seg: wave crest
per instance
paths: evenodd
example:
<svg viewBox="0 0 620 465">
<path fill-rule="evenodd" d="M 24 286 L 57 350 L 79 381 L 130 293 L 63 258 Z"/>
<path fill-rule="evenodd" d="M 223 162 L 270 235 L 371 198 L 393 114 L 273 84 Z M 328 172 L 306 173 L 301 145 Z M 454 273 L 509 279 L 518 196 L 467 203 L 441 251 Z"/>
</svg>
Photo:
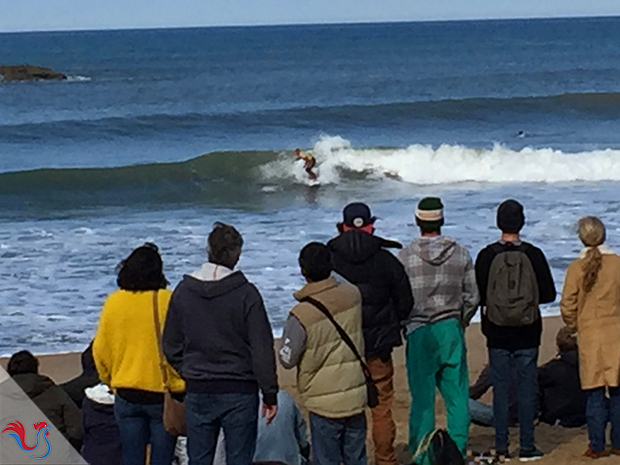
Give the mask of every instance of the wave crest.
<svg viewBox="0 0 620 465">
<path fill-rule="evenodd" d="M 377 148 L 367 149 L 356 149 L 346 140 L 340 137 L 323 136 L 315 145 L 313 151 L 317 160 L 317 173 L 322 184 L 334 184 L 342 182 L 349 178 L 393 179 L 417 185 L 431 185 L 469 182 L 490 183 L 524 183 L 594 181 L 620 181 L 620 151 L 609 149 L 575 153 L 567 153 L 551 148 L 538 149 L 527 147 L 521 150 L 514 150 L 498 144 L 490 149 L 484 149 L 445 144 L 435 148 L 427 145 L 412 145 L 406 148 L 390 149 Z M 267 179 L 286 178 L 303 183 L 307 177 L 300 162 L 291 171 L 290 160 L 282 159 L 268 164 L 261 169 Z"/>
</svg>

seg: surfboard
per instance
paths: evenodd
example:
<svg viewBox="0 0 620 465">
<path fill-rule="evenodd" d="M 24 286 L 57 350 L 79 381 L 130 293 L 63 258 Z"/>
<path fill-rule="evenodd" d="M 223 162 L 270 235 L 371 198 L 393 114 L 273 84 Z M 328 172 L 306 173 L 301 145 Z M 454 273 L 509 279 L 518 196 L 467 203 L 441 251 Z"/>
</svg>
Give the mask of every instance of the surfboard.
<svg viewBox="0 0 620 465">
<path fill-rule="evenodd" d="M 397 172 L 393 171 L 385 171 L 384 174 L 385 177 L 389 179 L 401 181 L 402 179 L 400 175 Z"/>
<path fill-rule="evenodd" d="M 320 185 L 320 181 L 318 180 L 310 180 L 307 185 L 310 187 L 319 187 Z"/>
</svg>

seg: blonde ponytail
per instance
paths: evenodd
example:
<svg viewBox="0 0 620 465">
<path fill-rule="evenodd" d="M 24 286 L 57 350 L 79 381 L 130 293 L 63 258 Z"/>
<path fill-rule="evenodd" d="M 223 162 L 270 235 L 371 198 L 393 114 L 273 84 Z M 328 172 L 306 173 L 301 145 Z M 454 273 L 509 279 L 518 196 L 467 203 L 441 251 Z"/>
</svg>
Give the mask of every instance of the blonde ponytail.
<svg viewBox="0 0 620 465">
<path fill-rule="evenodd" d="M 580 239 L 585 246 L 589 248 L 584 258 L 582 268 L 584 272 L 583 287 L 586 293 L 589 293 L 597 282 L 599 272 L 602 267 L 602 255 L 598 247 L 604 243 L 606 236 L 605 227 L 601 220 L 593 216 L 588 216 L 580 219 L 578 223 L 578 234 Z"/>
</svg>

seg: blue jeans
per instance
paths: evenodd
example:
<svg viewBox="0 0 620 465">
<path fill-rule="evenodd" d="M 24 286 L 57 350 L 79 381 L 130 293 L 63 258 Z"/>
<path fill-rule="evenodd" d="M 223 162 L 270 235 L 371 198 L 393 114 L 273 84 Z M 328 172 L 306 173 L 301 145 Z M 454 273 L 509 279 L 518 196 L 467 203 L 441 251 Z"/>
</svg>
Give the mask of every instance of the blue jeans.
<svg viewBox="0 0 620 465">
<path fill-rule="evenodd" d="M 365 445 L 367 426 L 365 413 L 342 419 L 331 419 L 310 413 L 310 420 L 313 461 L 314 465 L 367 465 L 367 458 Z"/>
<path fill-rule="evenodd" d="M 486 426 L 493 427 L 494 423 L 493 406 L 492 406 L 470 398 L 469 401 L 469 409 L 471 421 L 482 426 Z"/>
<path fill-rule="evenodd" d="M 188 436 L 188 453 L 190 465 L 212 465 L 215 454 L 218 437 L 221 429 L 223 429 L 225 438 L 226 465 L 251 465 L 255 451 L 257 435 L 259 402 L 258 393 L 246 394 L 239 393 L 221 394 L 201 394 L 188 392 L 185 401 Z"/>
<path fill-rule="evenodd" d="M 146 445 L 151 444 L 151 456 L 150 461 L 151 465 L 169 465 L 173 459 L 175 446 L 175 438 L 165 431 L 163 424 L 163 404 L 138 404 L 129 402 L 117 395 L 115 397 L 114 412 L 119 431 L 122 448 L 123 465 L 144 465 L 146 457 Z"/>
<path fill-rule="evenodd" d="M 613 388 L 609 388 L 610 401 L 608 403 L 605 395 L 606 389 L 602 387 L 597 389 L 587 390 L 587 394 L 586 415 L 590 445 L 591 449 L 596 452 L 601 452 L 605 450 L 606 446 L 606 428 L 608 421 L 612 424 L 611 435 L 612 448 L 620 450 L 620 387 Z"/>
<path fill-rule="evenodd" d="M 502 349 L 489 348 L 489 361 L 491 373 L 491 379 L 493 386 L 493 408 L 495 432 L 495 448 L 502 452 L 508 450 L 508 436 L 510 393 L 513 373 L 512 369 L 514 365 L 517 381 L 518 407 L 518 415 L 520 431 L 520 448 L 524 451 L 529 451 L 535 449 L 534 432 L 534 424 L 536 416 L 537 368 L 539 349 L 535 348 L 511 351 Z"/>
</svg>

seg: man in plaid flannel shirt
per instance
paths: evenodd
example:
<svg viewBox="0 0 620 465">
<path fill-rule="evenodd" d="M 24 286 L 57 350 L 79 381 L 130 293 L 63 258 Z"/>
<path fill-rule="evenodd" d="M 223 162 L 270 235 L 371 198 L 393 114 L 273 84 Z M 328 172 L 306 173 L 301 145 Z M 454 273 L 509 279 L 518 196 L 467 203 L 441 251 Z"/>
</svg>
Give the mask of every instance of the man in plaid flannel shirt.
<svg viewBox="0 0 620 465">
<path fill-rule="evenodd" d="M 474 315 L 479 301 L 479 296 L 474 267 L 469 252 L 452 239 L 441 235 L 441 228 L 444 223 L 443 206 L 439 198 L 425 198 L 419 204 L 414 217 L 422 235 L 398 254 L 409 276 L 414 298 L 414 309 L 405 324 L 407 339 L 407 366 L 409 386 L 412 398 L 409 423 L 409 446 L 412 451 L 416 450 L 424 436 L 435 429 L 435 389 L 439 389 L 447 407 L 448 433 L 464 455 L 466 447 L 470 420 L 468 408 L 468 374 L 464 330 Z M 420 464 L 430 463 L 428 457 L 422 457 L 416 462 Z"/>
</svg>

